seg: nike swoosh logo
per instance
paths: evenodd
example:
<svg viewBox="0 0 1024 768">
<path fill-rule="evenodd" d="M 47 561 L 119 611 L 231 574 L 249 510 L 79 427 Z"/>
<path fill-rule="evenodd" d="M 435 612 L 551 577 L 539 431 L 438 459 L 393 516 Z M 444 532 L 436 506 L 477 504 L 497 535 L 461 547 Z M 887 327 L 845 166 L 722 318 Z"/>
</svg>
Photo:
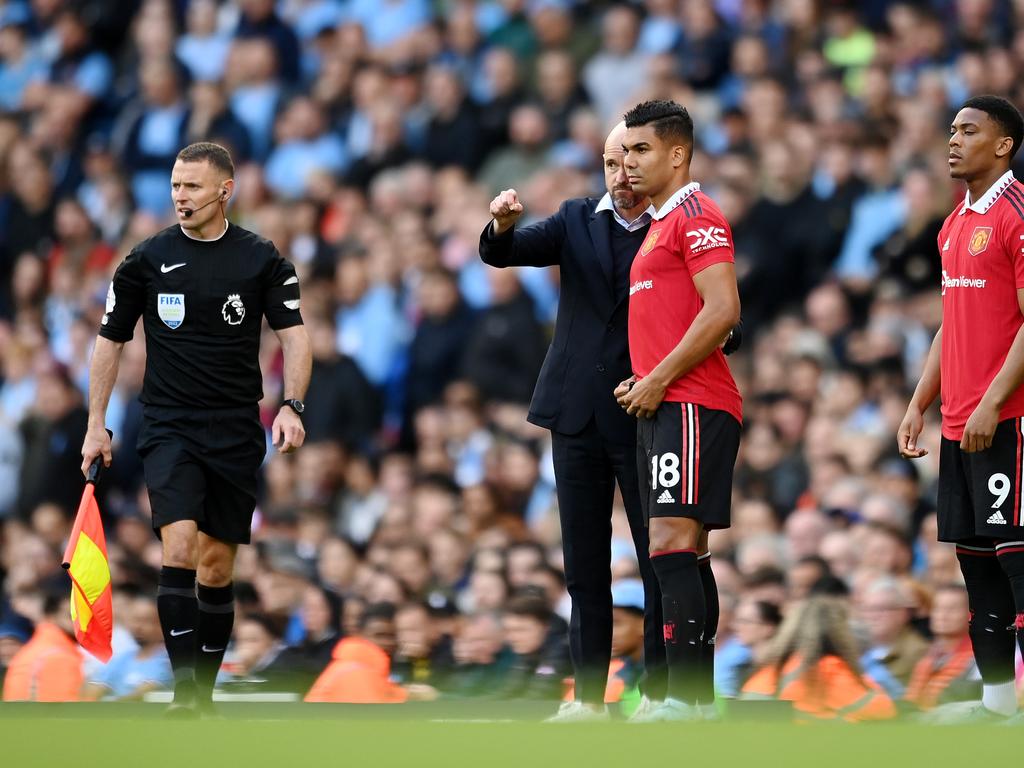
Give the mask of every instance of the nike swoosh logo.
<svg viewBox="0 0 1024 768">
<path fill-rule="evenodd" d="M 169 634 L 173 637 L 177 637 L 194 631 L 193 629 L 175 630 L 172 629 Z"/>
<path fill-rule="evenodd" d="M 160 269 L 162 273 L 168 273 L 178 268 L 186 265 L 186 263 L 180 263 L 169 266 L 162 264 Z"/>
<path fill-rule="evenodd" d="M 220 652 L 226 650 L 223 648 L 212 648 L 214 649 L 209 648 L 204 644 L 201 649 L 203 652 L 210 653 L 215 653 Z"/>
</svg>

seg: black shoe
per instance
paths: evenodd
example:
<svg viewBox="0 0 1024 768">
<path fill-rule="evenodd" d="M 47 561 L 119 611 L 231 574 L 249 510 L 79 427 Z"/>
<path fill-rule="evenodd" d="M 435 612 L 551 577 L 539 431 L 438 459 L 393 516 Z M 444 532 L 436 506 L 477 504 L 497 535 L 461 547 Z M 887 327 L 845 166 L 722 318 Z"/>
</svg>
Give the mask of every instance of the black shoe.
<svg viewBox="0 0 1024 768">
<path fill-rule="evenodd" d="M 181 703 L 174 701 L 165 710 L 163 714 L 164 719 L 170 720 L 189 721 L 194 721 L 200 719 L 200 712 L 194 704 L 189 704 Z"/>
<path fill-rule="evenodd" d="M 164 713 L 165 719 L 180 720 L 197 720 L 200 715 L 197 705 L 198 701 L 196 683 L 192 680 L 183 680 L 175 685 L 173 702 L 168 706 Z"/>
<path fill-rule="evenodd" d="M 201 719 L 206 720 L 225 720 L 224 716 L 211 699 L 200 698 L 197 702 L 196 709 Z"/>
</svg>

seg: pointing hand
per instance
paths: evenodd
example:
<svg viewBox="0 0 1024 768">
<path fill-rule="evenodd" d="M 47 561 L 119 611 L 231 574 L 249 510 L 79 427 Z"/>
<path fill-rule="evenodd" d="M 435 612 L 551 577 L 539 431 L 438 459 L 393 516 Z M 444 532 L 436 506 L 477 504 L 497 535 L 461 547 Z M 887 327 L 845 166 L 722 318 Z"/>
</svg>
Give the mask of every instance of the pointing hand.
<svg viewBox="0 0 1024 768">
<path fill-rule="evenodd" d="M 508 230 L 524 212 L 524 205 L 519 201 L 517 193 L 513 188 L 503 191 L 492 200 L 489 207 L 489 211 L 494 220 L 493 234 L 498 235 Z"/>
</svg>

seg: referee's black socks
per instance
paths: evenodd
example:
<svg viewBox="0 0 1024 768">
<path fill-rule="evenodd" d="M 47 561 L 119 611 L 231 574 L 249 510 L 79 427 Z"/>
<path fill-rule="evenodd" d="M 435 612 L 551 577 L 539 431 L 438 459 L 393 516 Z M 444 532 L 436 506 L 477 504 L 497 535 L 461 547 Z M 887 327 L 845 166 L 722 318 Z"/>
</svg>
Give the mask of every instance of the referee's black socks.
<svg viewBox="0 0 1024 768">
<path fill-rule="evenodd" d="M 198 607 L 199 615 L 198 630 L 197 680 L 200 698 L 204 701 L 211 699 L 217 673 L 222 663 L 231 635 L 234 616 L 234 596 L 232 583 L 221 587 L 212 587 L 199 583 L 198 588 Z"/>
<path fill-rule="evenodd" d="M 191 704 L 195 697 L 195 681 L 197 640 L 199 620 L 195 570 L 164 566 L 160 574 L 157 601 L 158 611 L 165 644 L 175 679 L 175 702 L 181 704 Z"/>
<path fill-rule="evenodd" d="M 662 593 L 665 644 L 668 673 L 667 697 L 691 704 L 697 704 L 701 692 L 700 668 L 706 612 L 704 590 L 696 553 L 693 549 L 652 553 L 651 562 L 659 581 Z"/>
</svg>

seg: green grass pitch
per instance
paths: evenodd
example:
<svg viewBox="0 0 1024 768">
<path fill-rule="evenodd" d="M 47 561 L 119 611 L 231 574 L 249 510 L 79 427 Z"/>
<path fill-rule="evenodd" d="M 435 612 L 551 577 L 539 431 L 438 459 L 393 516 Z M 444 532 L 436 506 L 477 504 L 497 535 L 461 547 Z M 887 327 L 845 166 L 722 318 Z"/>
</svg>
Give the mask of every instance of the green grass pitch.
<svg viewBox="0 0 1024 768">
<path fill-rule="evenodd" d="M 833 724 L 794 725 L 784 721 L 741 720 L 699 725 L 632 725 L 622 722 L 552 726 L 537 722 L 552 708 L 495 702 L 391 706 L 224 704 L 222 721 L 164 722 L 159 705 L 48 705 L 0 704 L 0 768 L 307 768 L 457 767 L 488 768 L 585 768 L 611 766 L 626 768 L 772 768 L 846 768 L 918 768 L 968 768 L 1011 760 L 1020 735 L 1007 728 L 929 727 L 904 723 L 855 725 Z"/>
</svg>

